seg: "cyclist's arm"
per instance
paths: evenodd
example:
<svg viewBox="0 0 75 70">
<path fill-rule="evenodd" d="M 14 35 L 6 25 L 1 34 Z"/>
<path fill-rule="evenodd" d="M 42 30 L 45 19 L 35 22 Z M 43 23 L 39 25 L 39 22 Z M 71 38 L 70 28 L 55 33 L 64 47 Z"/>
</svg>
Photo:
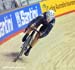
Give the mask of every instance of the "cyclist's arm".
<svg viewBox="0 0 75 70">
<path fill-rule="evenodd" d="M 35 21 L 35 19 L 33 19 L 33 20 L 29 22 L 27 27 L 25 28 L 24 32 L 25 32 L 29 29 L 27 28 L 31 28 L 30 27 Z"/>
<path fill-rule="evenodd" d="M 39 16 L 37 17 L 31 21 L 30 22 L 28 26 L 27 27 L 27 28 L 32 27 L 38 25 L 40 21 L 41 21 L 43 17 L 41 16 Z"/>
</svg>

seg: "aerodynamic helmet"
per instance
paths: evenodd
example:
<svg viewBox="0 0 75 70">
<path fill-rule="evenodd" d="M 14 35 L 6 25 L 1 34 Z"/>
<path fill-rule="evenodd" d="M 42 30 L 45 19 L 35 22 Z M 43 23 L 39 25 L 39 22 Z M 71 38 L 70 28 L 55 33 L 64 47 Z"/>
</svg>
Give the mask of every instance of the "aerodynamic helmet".
<svg viewBox="0 0 75 70">
<path fill-rule="evenodd" d="M 54 10 L 50 10 L 46 12 L 46 18 L 52 20 L 55 16 L 55 11 Z"/>
</svg>

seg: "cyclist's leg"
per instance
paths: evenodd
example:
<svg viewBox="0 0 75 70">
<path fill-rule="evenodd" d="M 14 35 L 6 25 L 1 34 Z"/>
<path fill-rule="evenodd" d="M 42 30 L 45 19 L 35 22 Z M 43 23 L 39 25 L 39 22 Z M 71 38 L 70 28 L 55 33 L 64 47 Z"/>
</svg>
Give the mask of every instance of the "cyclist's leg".
<svg viewBox="0 0 75 70">
<path fill-rule="evenodd" d="M 31 49 L 37 42 L 39 38 L 40 34 L 40 33 L 41 32 L 37 33 L 35 37 L 27 51 L 24 53 L 27 57 Z M 41 25 L 39 24 L 37 25 L 33 28 L 37 28 L 36 29 Z"/>
<path fill-rule="evenodd" d="M 24 37 L 22 38 L 22 42 L 24 42 L 29 34 L 32 30 L 31 28 L 34 28 L 34 25 L 31 25 L 26 31 Z"/>
<path fill-rule="evenodd" d="M 38 41 L 40 34 L 38 32 L 35 37 L 27 51 L 24 53 L 27 57 L 28 56 L 31 49 Z"/>
<path fill-rule="evenodd" d="M 39 31 L 39 33 L 37 33 L 34 39 L 31 44 L 32 48 L 38 41 L 38 39 L 42 38 L 48 35 L 49 34 L 45 31 L 45 27 L 43 26 L 42 25 Z"/>
<path fill-rule="evenodd" d="M 31 49 L 37 42 L 39 38 L 40 34 L 40 32 L 36 34 L 35 37 L 32 42 L 28 49 L 28 50 L 24 53 L 27 57 Z M 37 29 L 40 25 L 38 25 L 34 27 Z"/>
<path fill-rule="evenodd" d="M 31 44 L 32 47 L 36 44 L 40 36 L 40 33 L 37 33 L 34 39 Z"/>
</svg>

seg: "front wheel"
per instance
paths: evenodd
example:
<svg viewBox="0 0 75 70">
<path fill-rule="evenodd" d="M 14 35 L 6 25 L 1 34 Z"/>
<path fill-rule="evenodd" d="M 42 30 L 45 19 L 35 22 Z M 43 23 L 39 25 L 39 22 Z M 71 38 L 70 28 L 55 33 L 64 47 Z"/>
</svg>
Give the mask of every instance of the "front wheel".
<svg viewBox="0 0 75 70">
<path fill-rule="evenodd" d="M 15 63 L 20 57 L 21 55 L 22 57 L 22 55 L 26 49 L 25 44 L 26 43 L 24 43 L 21 48 L 22 48 L 20 52 L 14 60 Z"/>
<path fill-rule="evenodd" d="M 20 57 L 20 55 L 21 57 L 23 53 L 27 50 L 27 46 L 28 46 L 32 38 L 32 36 L 29 36 L 26 41 L 25 40 L 22 46 L 22 48 L 20 52 L 14 60 L 15 63 Z"/>
</svg>

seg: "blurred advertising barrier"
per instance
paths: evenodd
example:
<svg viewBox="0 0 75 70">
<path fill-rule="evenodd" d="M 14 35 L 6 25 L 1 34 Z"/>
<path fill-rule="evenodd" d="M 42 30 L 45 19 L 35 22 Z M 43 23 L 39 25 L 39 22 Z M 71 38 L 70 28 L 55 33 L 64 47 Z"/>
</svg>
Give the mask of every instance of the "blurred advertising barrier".
<svg viewBox="0 0 75 70">
<path fill-rule="evenodd" d="M 57 16 L 58 15 L 59 15 L 70 11 L 75 10 L 75 0 L 46 0 L 42 2 L 40 2 L 40 7 L 41 5 L 42 12 L 46 12 L 47 10 L 51 9 L 55 10 Z"/>
<path fill-rule="evenodd" d="M 24 29 L 25 28 L 26 28 L 31 20 L 42 14 L 39 2 L 38 4 L 34 4 L 30 6 L 25 7 L 15 10 L 8 12 L 4 14 L 0 15 L 0 44 L 7 39 L 12 35 L 17 32 Z"/>
<path fill-rule="evenodd" d="M 30 5 L 22 8 L 16 9 L 12 11 L 4 13 L 5 14 L 0 14 L 0 44 L 1 44 L 6 41 L 10 39 L 9 38 L 13 37 L 14 36 L 18 33 L 22 31 L 20 30 L 22 30 L 27 27 L 30 21 L 40 15 L 44 12 L 49 11 L 47 10 L 51 9 L 55 10 L 56 13 L 55 14 L 56 16 L 60 16 L 60 15 L 65 13 L 68 12 L 75 10 L 75 0 L 60 0 L 62 1 L 58 0 L 59 1 L 55 0 L 46 0 L 39 2 L 40 3 Z"/>
</svg>

